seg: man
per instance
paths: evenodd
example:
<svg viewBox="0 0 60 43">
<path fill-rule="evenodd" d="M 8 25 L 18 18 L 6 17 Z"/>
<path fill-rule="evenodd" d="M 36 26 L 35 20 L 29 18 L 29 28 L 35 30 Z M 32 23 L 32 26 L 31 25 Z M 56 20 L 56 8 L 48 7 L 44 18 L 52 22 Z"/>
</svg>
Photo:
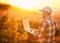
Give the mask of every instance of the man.
<svg viewBox="0 0 60 43">
<path fill-rule="evenodd" d="M 52 10 L 50 7 L 45 7 L 45 9 L 44 7 L 42 11 L 41 9 L 44 20 L 41 22 L 40 27 L 40 35 L 37 36 L 41 37 L 41 40 L 38 40 L 42 43 L 53 43 L 55 40 L 55 36 L 56 24 L 54 20 L 51 16 Z"/>
<path fill-rule="evenodd" d="M 32 34 L 34 33 L 38 38 L 38 42 L 41 43 L 53 43 L 55 40 L 55 36 L 56 24 L 54 20 L 51 16 L 52 10 L 50 7 L 44 7 L 43 10 L 39 10 L 42 11 L 42 15 L 43 19 L 41 23 L 40 22 L 39 31 L 36 32 L 36 30 L 32 30 L 32 29 L 28 32 Z"/>
</svg>

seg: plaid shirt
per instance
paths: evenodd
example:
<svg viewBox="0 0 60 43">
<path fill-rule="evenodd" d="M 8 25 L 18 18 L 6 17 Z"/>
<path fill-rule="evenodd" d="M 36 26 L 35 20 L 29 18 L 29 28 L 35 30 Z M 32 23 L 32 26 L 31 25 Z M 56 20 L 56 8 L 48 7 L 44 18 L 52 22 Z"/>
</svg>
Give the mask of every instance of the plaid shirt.
<svg viewBox="0 0 60 43">
<path fill-rule="evenodd" d="M 39 31 L 36 32 L 35 30 L 31 30 L 30 33 L 32 33 L 33 35 L 33 33 L 37 35 L 38 37 L 38 42 L 41 43 L 53 43 L 54 40 L 55 42 L 55 36 L 56 24 L 53 18 L 49 17 L 48 17 L 44 19 L 41 23 L 39 27 Z"/>
</svg>

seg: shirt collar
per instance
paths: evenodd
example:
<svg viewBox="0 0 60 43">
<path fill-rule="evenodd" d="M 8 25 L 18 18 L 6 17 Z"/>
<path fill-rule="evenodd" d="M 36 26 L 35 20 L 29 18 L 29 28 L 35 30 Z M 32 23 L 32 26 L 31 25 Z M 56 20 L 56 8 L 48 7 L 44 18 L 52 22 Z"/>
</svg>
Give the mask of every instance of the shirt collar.
<svg viewBox="0 0 60 43">
<path fill-rule="evenodd" d="M 52 17 L 50 16 L 49 16 L 44 19 L 50 19 Z"/>
</svg>

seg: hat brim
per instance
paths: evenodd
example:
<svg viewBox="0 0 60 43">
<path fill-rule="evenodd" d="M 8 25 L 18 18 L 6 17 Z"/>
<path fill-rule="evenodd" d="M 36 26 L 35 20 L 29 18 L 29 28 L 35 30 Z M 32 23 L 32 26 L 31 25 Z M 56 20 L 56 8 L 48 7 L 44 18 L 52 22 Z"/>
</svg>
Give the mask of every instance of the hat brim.
<svg viewBox="0 0 60 43">
<path fill-rule="evenodd" d="M 39 11 L 49 13 L 49 12 L 43 10 L 39 10 Z"/>
<path fill-rule="evenodd" d="M 41 10 L 38 11 L 45 12 L 47 11 Z"/>
</svg>

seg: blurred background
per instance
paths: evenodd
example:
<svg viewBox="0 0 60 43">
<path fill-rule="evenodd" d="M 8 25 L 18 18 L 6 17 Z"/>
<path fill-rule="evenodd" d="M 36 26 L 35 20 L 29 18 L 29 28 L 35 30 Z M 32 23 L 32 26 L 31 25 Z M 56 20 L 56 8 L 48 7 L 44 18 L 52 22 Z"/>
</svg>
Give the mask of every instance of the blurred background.
<svg viewBox="0 0 60 43">
<path fill-rule="evenodd" d="M 44 7 L 46 6 L 50 6 L 51 7 L 53 11 L 51 16 L 55 19 L 57 28 L 56 29 L 56 43 L 60 43 L 60 7 L 59 3 L 60 5 L 60 0 L 52 0 L 54 1 L 50 0 L 0 0 L 0 43 L 37 43 L 37 37 L 36 37 L 33 35 L 25 31 L 24 30 L 22 23 L 22 19 L 27 18 L 29 19 L 31 28 L 35 28 L 38 29 L 39 25 L 39 24 L 42 20 L 42 13 L 38 10 L 40 10 Z"/>
</svg>

